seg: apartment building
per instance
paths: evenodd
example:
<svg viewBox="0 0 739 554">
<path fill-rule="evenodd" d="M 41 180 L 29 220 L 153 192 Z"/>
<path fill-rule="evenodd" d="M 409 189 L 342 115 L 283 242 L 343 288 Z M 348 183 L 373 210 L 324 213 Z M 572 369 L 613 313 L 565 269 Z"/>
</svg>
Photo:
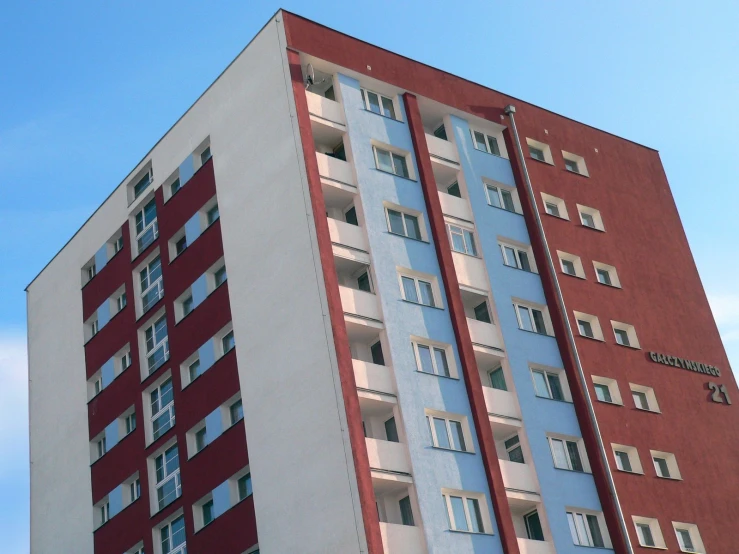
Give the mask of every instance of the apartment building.
<svg viewBox="0 0 739 554">
<path fill-rule="evenodd" d="M 279 11 L 213 84 L 162 138 L 28 287 L 32 553 L 175 554 L 185 553 L 564 554 L 587 552 L 734 552 L 739 474 L 737 388 L 656 151 L 357 40 L 285 11 Z"/>
</svg>

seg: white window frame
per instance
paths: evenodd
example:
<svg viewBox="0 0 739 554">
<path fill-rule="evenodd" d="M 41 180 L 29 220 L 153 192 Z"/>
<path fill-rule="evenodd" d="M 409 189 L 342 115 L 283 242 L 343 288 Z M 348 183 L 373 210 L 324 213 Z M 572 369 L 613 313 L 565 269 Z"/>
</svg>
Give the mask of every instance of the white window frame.
<svg viewBox="0 0 739 554">
<path fill-rule="evenodd" d="M 529 367 L 532 379 L 532 384 L 535 395 L 538 398 L 544 398 L 557 401 L 572 402 L 572 399 L 566 375 L 563 369 L 537 364 L 530 364 Z M 537 390 L 534 376 L 534 372 L 544 374 L 548 395 L 549 396 L 542 396 L 537 394 Z M 554 399 L 552 394 L 551 387 L 548 376 L 556 377 L 559 383 L 563 398 L 561 399 Z"/>
<path fill-rule="evenodd" d="M 488 509 L 486 496 L 481 493 L 450 489 L 442 489 L 442 495 L 447 509 L 448 521 L 451 530 L 457 532 L 473 534 L 491 534 L 492 530 L 492 526 Z M 461 498 L 464 509 L 467 529 L 460 528 L 455 520 L 454 511 L 452 507 L 451 497 Z M 469 500 L 476 500 L 480 515 L 480 522 L 482 529 L 479 531 L 473 531 L 472 518 L 469 508 Z"/>
<path fill-rule="evenodd" d="M 599 548 L 612 548 L 605 519 L 602 513 L 583 509 L 566 507 L 567 518 L 573 544 L 579 546 Z M 595 546 L 588 520 L 589 516 L 596 519 L 601 537 L 603 541 L 603 545 Z M 577 516 L 580 516 L 586 536 L 580 538 L 581 532 L 577 525 Z M 571 520 L 569 516 L 573 516 Z"/>
<path fill-rule="evenodd" d="M 633 325 L 617 321 L 611 320 L 611 324 L 613 329 L 614 337 L 618 345 L 635 349 L 639 349 L 641 348 Z M 618 341 L 617 329 L 618 330 L 625 332 L 628 338 L 629 344 L 624 344 Z"/>
<path fill-rule="evenodd" d="M 503 265 L 507 267 L 533 273 L 538 273 L 538 271 L 531 247 L 522 243 L 519 243 L 511 240 L 498 237 L 498 242 L 501 252 Z M 506 262 L 509 262 L 506 247 L 515 251 L 514 260 L 515 264 L 513 265 Z M 529 266 L 530 270 L 524 269 L 520 259 L 520 253 L 525 253 Z"/>
<path fill-rule="evenodd" d="M 543 192 L 541 193 L 543 209 L 543 213 L 560 219 L 569 220 L 569 215 L 567 211 L 566 205 L 564 200 Z M 547 209 L 547 204 L 551 204 L 556 206 L 559 213 L 559 215 L 554 214 L 550 213 Z"/>
<path fill-rule="evenodd" d="M 181 508 L 173 515 L 169 517 L 166 521 L 154 528 L 153 539 L 155 554 L 185 554 L 187 551 L 187 542 L 186 538 L 187 534 L 186 529 L 186 524 L 184 520 L 184 516 Z M 164 553 L 162 546 L 161 533 L 163 529 L 168 528 L 169 532 L 170 542 L 172 537 L 172 524 L 181 518 L 183 518 L 183 529 L 185 529 L 185 541 L 180 544 L 174 549 L 170 549 L 168 553 Z"/>
<path fill-rule="evenodd" d="M 560 262 L 560 268 L 563 274 L 575 277 L 582 279 L 586 279 L 586 277 L 580 256 L 557 250 L 557 255 Z M 566 272 L 564 262 L 566 261 L 570 262 L 573 265 L 574 273 Z"/>
<path fill-rule="evenodd" d="M 623 405 L 622 397 L 616 380 L 609 378 L 592 375 L 591 378 L 594 384 L 606 386 L 609 390 L 611 398 L 611 402 L 599 400 L 596 394 L 596 400 L 608 404 Z"/>
<path fill-rule="evenodd" d="M 697 525 L 690 523 L 672 521 L 672 526 L 681 552 L 699 554 L 705 554 L 706 550 L 698 529 Z M 678 530 L 686 531 L 689 535 L 693 548 L 691 549 L 685 546 Z"/>
<path fill-rule="evenodd" d="M 436 276 L 413 271 L 407 268 L 397 268 L 401 297 L 404 301 L 422 306 L 438 308 L 443 310 L 443 305 L 441 301 L 441 293 Z M 413 279 L 418 302 L 407 298 L 404 285 L 403 278 Z M 430 284 L 432 304 L 425 304 L 421 302 L 422 298 L 419 282 L 420 281 Z"/>
<path fill-rule="evenodd" d="M 391 97 L 363 87 L 361 87 L 360 92 L 365 110 L 380 116 L 397 121 L 402 121 L 400 118 L 399 104 L 396 104 L 395 97 Z M 380 110 L 379 113 L 371 109 L 368 93 L 375 94 L 378 98 Z M 391 103 L 393 111 L 393 116 L 387 115 L 384 113 L 385 107 L 383 104 L 383 100 L 387 100 Z"/>
<path fill-rule="evenodd" d="M 582 438 L 552 433 L 548 433 L 547 437 L 553 462 L 555 468 L 580 473 L 590 473 L 591 470 Z M 573 468 L 573 464 L 568 445 L 569 442 L 576 446 L 582 470 L 577 470 Z M 564 448 L 565 460 L 565 467 L 560 466 L 555 455 L 555 442 L 560 442 Z"/>
<path fill-rule="evenodd" d="M 657 413 L 661 413 L 653 388 L 647 386 L 629 383 L 629 386 L 632 393 L 632 399 L 636 408 L 643 411 L 647 411 Z M 633 397 L 634 393 L 641 393 L 645 395 L 647 400 L 647 407 L 643 408 L 637 405 L 636 401 Z"/>
<path fill-rule="evenodd" d="M 503 143 L 503 141 L 497 132 L 485 131 L 478 128 L 470 127 L 470 131 L 472 143 L 474 149 L 492 155 L 505 158 L 504 154 L 505 150 Z M 477 133 L 481 134 L 484 138 L 485 148 L 480 148 L 480 146 L 475 135 Z"/>
<path fill-rule="evenodd" d="M 632 515 L 632 520 L 635 527 L 639 545 L 645 547 L 662 549 L 666 549 L 666 545 L 657 519 L 641 516 Z M 649 527 L 653 539 L 654 545 L 647 545 L 643 540 L 642 534 L 639 529 L 640 524 Z"/>
<path fill-rule="evenodd" d="M 487 202 L 489 206 L 506 211 L 510 213 L 522 214 L 522 210 L 517 190 L 515 187 L 504 185 L 498 182 L 485 179 L 483 179 L 483 183 Z M 503 206 L 505 206 L 505 202 L 503 196 L 504 191 L 510 194 L 513 210 L 509 210 Z M 495 206 L 491 200 L 491 195 L 496 195 L 500 206 Z"/>
<path fill-rule="evenodd" d="M 394 235 L 399 236 L 413 240 L 420 240 L 428 243 L 428 236 L 426 232 L 423 215 L 422 213 L 396 204 L 384 203 L 385 213 L 388 232 Z M 401 214 L 403 225 L 404 234 L 400 234 L 392 230 L 391 225 L 389 211 L 393 211 Z M 406 219 L 406 217 L 411 217 L 415 218 L 419 229 L 419 238 L 410 237 L 407 232 L 408 226 Z"/>
<path fill-rule="evenodd" d="M 527 151 L 526 153 L 528 158 L 532 159 L 546 163 L 550 165 L 554 165 L 553 159 L 550 146 L 548 144 L 526 137 Z M 544 156 L 544 161 L 531 155 L 530 150 L 531 146 L 532 147 L 541 151 Z"/>
<path fill-rule="evenodd" d="M 430 431 L 432 440 L 432 447 L 441 449 L 462 452 L 474 453 L 472 438 L 467 417 L 462 415 L 434 410 L 426 409 L 425 414 Z M 447 435 L 447 440 L 450 446 L 448 447 L 440 446 L 434 421 L 436 419 L 444 421 Z M 451 422 L 459 423 L 461 429 L 463 444 L 464 448 L 460 449 L 454 448 L 452 437 L 453 437 Z"/>
<path fill-rule="evenodd" d="M 643 468 L 637 448 L 632 446 L 614 443 L 611 443 L 611 447 L 615 465 L 618 470 L 627 473 L 644 474 Z M 632 470 L 627 470 L 620 467 L 620 460 L 616 453 L 616 451 L 625 453 L 627 456 Z"/>
<path fill-rule="evenodd" d="M 140 253 L 150 246 L 155 243 L 159 235 L 158 222 L 158 212 L 157 212 L 155 199 L 153 196 L 146 201 L 141 203 L 141 207 L 134 216 L 132 227 L 135 233 L 137 252 Z M 153 202 L 154 204 L 154 218 L 150 221 L 146 221 L 145 216 L 146 214 L 145 209 Z M 142 245 L 141 241 L 149 232 L 150 230 L 152 234 L 151 240 L 146 245 Z M 141 214 L 142 226 L 141 230 L 139 232 L 137 222 L 139 214 Z"/>
<path fill-rule="evenodd" d="M 605 340 L 603 334 L 602 329 L 600 325 L 599 320 L 596 316 L 577 311 L 573 311 L 573 315 L 575 320 L 579 336 L 596 340 L 603 342 Z M 592 337 L 589 336 L 582 333 L 580 326 L 580 321 L 586 322 L 590 325 L 593 335 Z"/>
<path fill-rule="evenodd" d="M 429 348 L 434 372 L 433 375 L 440 377 L 458 378 L 458 374 L 453 351 L 450 345 L 433 341 L 424 338 L 414 337 L 410 337 L 416 363 L 416 368 L 417 372 L 430 375 L 432 374 L 422 370 L 422 364 L 420 354 L 418 348 L 420 346 Z M 436 356 L 434 354 L 434 348 L 444 352 L 449 372 L 448 376 L 443 373 L 437 366 Z"/>
<path fill-rule="evenodd" d="M 163 285 L 162 260 L 159 254 L 155 253 L 150 261 L 149 259 L 137 272 L 138 280 L 141 290 L 140 294 L 141 300 L 141 315 L 145 314 L 162 299 L 164 294 Z M 152 265 L 156 270 L 156 262 L 158 262 L 159 268 L 159 276 L 152 281 L 151 279 L 152 271 Z M 155 293 L 148 302 L 146 300 L 150 293 Z"/>
<path fill-rule="evenodd" d="M 163 319 L 167 326 L 166 313 L 162 311 L 150 319 L 150 323 L 145 326 L 143 330 L 143 341 L 146 363 L 145 367 L 146 377 L 158 369 L 165 365 L 169 359 L 168 326 L 166 331 L 166 335 L 156 342 L 156 325 Z M 157 366 L 152 368 L 150 364 L 150 358 L 162 348 L 163 353 L 163 361 Z M 146 333 L 151 329 L 152 337 L 152 341 L 155 341 L 151 348 L 148 347 Z"/>
<path fill-rule="evenodd" d="M 148 162 L 143 170 L 139 171 L 134 178 L 129 181 L 127 185 L 128 191 L 129 205 L 131 204 L 141 197 L 151 186 L 153 182 L 153 171 L 151 162 Z M 135 189 L 138 184 L 146 179 L 148 181 L 142 189 L 137 193 Z"/>
<path fill-rule="evenodd" d="M 475 257 L 479 257 L 478 250 L 478 244 L 475 235 L 474 229 L 462 225 L 446 222 L 447 231 L 452 251 L 463 254 Z M 455 248 L 454 237 L 455 236 L 461 237 L 464 247 L 463 251 Z"/>
<path fill-rule="evenodd" d="M 181 478 L 180 479 L 181 464 L 179 458 L 179 451 L 177 443 L 173 443 L 162 450 L 152 458 L 153 466 L 153 473 L 155 494 L 153 495 L 153 500 L 155 504 L 157 512 L 172 504 L 176 499 L 181 497 L 182 493 Z M 166 484 L 173 480 L 175 481 L 175 498 L 162 505 L 159 500 L 159 490 Z M 178 463 L 178 467 L 170 473 L 166 467 L 166 453 L 173 448 L 177 449 Z M 160 457 L 162 460 L 163 476 L 161 480 L 157 481 L 156 469 L 157 461 Z"/>
<path fill-rule="evenodd" d="M 652 460 L 656 475 L 661 478 L 675 480 L 682 480 L 681 472 L 680 472 L 675 455 L 672 453 L 654 450 L 650 450 L 650 455 Z M 655 460 L 655 458 L 663 459 L 666 463 L 668 472 L 668 475 L 662 475 L 660 472 L 659 465 Z"/>
<path fill-rule="evenodd" d="M 409 153 L 392 147 L 388 145 L 380 143 L 375 144 L 373 140 L 372 144 L 374 157 L 375 161 L 375 167 L 378 171 L 406 179 L 415 180 L 415 175 L 411 158 Z M 379 163 L 378 150 L 386 152 L 390 155 L 393 170 L 391 172 L 381 168 Z M 408 175 L 403 175 L 397 172 L 395 156 L 404 158 Z"/>
<path fill-rule="evenodd" d="M 603 221 L 599 210 L 584 205 L 576 204 L 580 221 L 582 226 L 600 231 L 605 232 Z M 586 214 L 592 217 L 594 224 L 594 226 L 587 225 L 583 218 L 583 214 Z"/>
<path fill-rule="evenodd" d="M 565 170 L 582 176 L 589 177 L 589 173 L 584 158 L 581 156 L 562 150 L 562 154 L 565 161 Z M 567 167 L 567 162 L 574 163 L 577 168 L 577 172 Z"/>
<path fill-rule="evenodd" d="M 546 306 L 541 305 L 518 299 L 513 299 L 513 305 L 519 329 L 527 332 L 531 332 L 540 335 L 553 337 L 554 335 Z M 519 309 L 526 309 L 529 313 L 529 318 L 532 324 L 532 329 L 527 329 L 523 326 L 523 322 L 520 315 Z M 533 310 L 540 312 L 542 316 L 544 327 L 544 333 L 540 333 L 536 328 L 536 321 L 533 315 Z"/>
<path fill-rule="evenodd" d="M 174 427 L 176 420 L 175 416 L 174 395 L 174 385 L 171 374 L 166 374 L 157 384 L 147 391 L 147 399 L 151 414 L 150 421 L 152 442 L 156 441 L 167 432 Z M 161 417 L 167 415 L 169 416 L 167 428 L 155 435 L 154 422 Z M 172 400 L 166 404 L 162 404 L 162 388 L 168 382 L 172 389 Z M 156 392 L 157 396 L 157 405 L 158 409 L 155 413 L 151 396 Z"/>
<path fill-rule="evenodd" d="M 614 266 L 606 264 L 601 262 L 593 261 L 593 265 L 596 277 L 596 282 L 599 284 L 615 288 L 621 288 L 621 285 L 616 268 Z M 607 272 L 609 277 L 610 283 L 603 283 L 600 279 L 598 271 L 603 271 Z"/>
</svg>

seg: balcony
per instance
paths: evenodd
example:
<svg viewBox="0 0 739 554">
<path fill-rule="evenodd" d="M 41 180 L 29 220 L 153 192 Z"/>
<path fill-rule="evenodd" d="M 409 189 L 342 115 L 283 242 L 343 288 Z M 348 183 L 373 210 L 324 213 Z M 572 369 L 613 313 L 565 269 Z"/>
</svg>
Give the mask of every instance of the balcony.
<svg viewBox="0 0 739 554">
<path fill-rule="evenodd" d="M 341 104 L 318 94 L 306 90 L 306 96 L 309 114 L 311 115 L 311 119 L 319 119 L 322 124 L 339 125 L 344 126 L 345 124 L 343 109 Z"/>
<path fill-rule="evenodd" d="M 471 340 L 474 346 L 480 346 L 503 351 L 502 342 L 498 328 L 493 324 L 469 318 L 467 318 L 467 322 Z"/>
<path fill-rule="evenodd" d="M 426 140 L 430 156 L 432 157 L 432 161 L 439 163 L 450 163 L 459 165 L 459 158 L 456 147 L 452 142 L 437 137 L 427 133 L 426 136 Z"/>
<path fill-rule="evenodd" d="M 406 446 L 401 443 L 365 437 L 368 454 L 370 468 L 396 473 L 406 474 L 410 474 L 410 468 L 407 460 L 406 451 Z"/>
<path fill-rule="evenodd" d="M 361 318 L 377 321 L 382 321 L 381 315 L 377 299 L 377 297 L 373 294 L 343 286 L 339 286 L 340 296 L 344 313 L 348 315 L 357 316 Z"/>
<path fill-rule="evenodd" d="M 316 156 L 318 164 L 319 174 L 323 180 L 327 180 L 338 185 L 348 185 L 356 188 L 356 183 L 351 166 L 348 162 L 327 155 L 316 151 Z"/>
<path fill-rule="evenodd" d="M 332 243 L 364 252 L 368 251 L 367 242 L 362 228 L 333 218 L 327 218 L 330 236 Z"/>
<path fill-rule="evenodd" d="M 521 415 L 513 394 L 509 392 L 484 386 L 483 389 L 487 412 L 495 415 L 513 419 L 521 419 Z"/>
<path fill-rule="evenodd" d="M 354 359 L 353 364 L 356 387 L 370 391 L 374 391 L 389 395 L 394 395 L 395 391 L 394 382 L 389 368 L 388 367 L 375 364 Z"/>
<path fill-rule="evenodd" d="M 490 289 L 484 264 L 482 259 L 452 251 L 452 256 L 459 284 L 476 290 L 485 292 Z"/>
<path fill-rule="evenodd" d="M 473 220 L 471 211 L 468 200 L 461 198 L 439 191 L 439 197 L 443 214 L 467 221 L 471 221 Z"/>
<path fill-rule="evenodd" d="M 520 554 L 557 554 L 553 544 L 549 542 L 518 538 L 518 543 Z"/>
<path fill-rule="evenodd" d="M 380 528 L 382 537 L 383 549 L 385 554 L 426 554 L 424 547 L 423 535 L 419 527 L 380 522 Z"/>
<path fill-rule="evenodd" d="M 538 494 L 539 490 L 534 474 L 529 464 L 513 462 L 499 458 L 499 462 L 504 482 L 506 489 L 513 489 L 519 492 L 525 492 Z"/>
</svg>

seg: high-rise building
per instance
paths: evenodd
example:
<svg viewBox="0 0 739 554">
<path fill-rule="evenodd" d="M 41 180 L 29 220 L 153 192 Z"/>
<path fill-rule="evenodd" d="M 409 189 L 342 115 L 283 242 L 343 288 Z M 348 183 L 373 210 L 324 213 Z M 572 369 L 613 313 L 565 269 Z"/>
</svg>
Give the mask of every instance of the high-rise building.
<svg viewBox="0 0 739 554">
<path fill-rule="evenodd" d="M 281 11 L 136 166 L 28 288 L 31 460 L 31 546 L 33 554 L 202 554 L 324 554 L 575 554 L 590 546 L 605 552 L 735 552 L 739 490 L 739 396 L 657 152 Z"/>
</svg>

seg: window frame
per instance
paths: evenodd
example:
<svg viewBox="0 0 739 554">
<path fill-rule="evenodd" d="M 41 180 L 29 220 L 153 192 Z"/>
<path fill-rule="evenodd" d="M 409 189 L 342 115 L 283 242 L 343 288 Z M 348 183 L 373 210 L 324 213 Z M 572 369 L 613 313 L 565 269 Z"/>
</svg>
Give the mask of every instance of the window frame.
<svg viewBox="0 0 739 554">
<path fill-rule="evenodd" d="M 563 402 L 572 402 L 568 386 L 563 381 L 563 377 L 566 379 L 565 371 L 559 369 L 536 365 L 530 365 L 529 367 L 532 378 L 533 386 L 536 397 Z M 543 375 L 548 395 L 544 396 L 538 394 L 538 389 L 534 373 Z M 559 384 L 559 388 L 562 398 L 554 398 L 550 381 L 550 377 L 556 378 Z"/>
<path fill-rule="evenodd" d="M 513 299 L 513 305 L 518 324 L 519 330 L 532 333 L 543 336 L 555 337 L 554 336 L 549 319 L 547 307 L 517 299 Z M 532 324 L 532 329 L 526 329 L 523 324 L 519 310 L 523 309 L 527 311 L 529 315 L 529 320 Z M 534 314 L 535 311 L 540 313 L 542 319 L 542 323 L 544 327 L 544 333 L 537 330 L 538 326 Z"/>
<path fill-rule="evenodd" d="M 428 242 L 423 221 L 422 213 L 394 204 L 384 203 L 385 215 L 388 232 L 393 235 L 413 240 L 424 242 Z M 404 234 L 399 233 L 393 230 L 389 211 L 392 211 L 399 214 L 402 222 Z M 408 235 L 408 223 L 406 218 L 414 218 L 418 231 L 418 238 Z"/>
<path fill-rule="evenodd" d="M 411 343 L 416 363 L 416 371 L 423 374 L 446 378 L 458 379 L 458 375 L 453 350 L 451 345 L 441 343 L 418 337 L 411 337 Z M 429 355 L 434 373 L 424 371 L 419 347 L 426 347 L 429 351 Z M 435 351 L 440 351 L 444 353 L 444 357 L 448 371 L 448 375 L 439 370 Z"/>
<path fill-rule="evenodd" d="M 577 311 L 573 311 L 573 315 L 578 333 L 579 337 L 587 338 L 592 340 L 596 340 L 601 342 L 605 341 L 598 317 L 594 315 Z M 585 323 L 591 328 L 592 336 L 582 333 L 581 322 Z"/>
<path fill-rule="evenodd" d="M 467 419 L 467 417 L 463 415 L 426 409 L 425 414 L 429 428 L 431 437 L 432 447 L 437 449 L 468 453 L 474 453 L 472 438 Z M 449 446 L 443 446 L 439 441 L 437 430 L 434 420 L 443 421 L 446 432 L 446 436 Z M 459 424 L 459 427 L 461 448 L 454 448 L 454 438 L 455 434 L 452 427 L 452 422 Z"/>
<path fill-rule="evenodd" d="M 451 250 L 458 253 L 474 257 L 479 257 L 477 242 L 474 229 L 472 229 L 466 226 L 448 222 L 446 222 L 447 233 L 449 238 Z M 456 236 L 461 238 L 464 250 L 457 250 L 454 238 Z"/>
<path fill-rule="evenodd" d="M 150 375 L 167 363 L 169 359 L 169 349 L 167 315 L 163 312 L 154 316 L 149 324 L 144 327 L 143 332 L 145 357 L 147 361 L 146 368 L 147 372 L 147 376 Z M 156 352 L 158 352 L 162 348 L 163 357 L 160 363 L 156 363 L 152 366 L 151 360 Z M 164 323 L 164 336 L 158 340 L 156 339 L 157 335 L 157 325 L 163 321 Z M 150 349 L 148 334 L 151 329 L 151 334 L 152 346 Z"/>
<path fill-rule="evenodd" d="M 167 432 L 174 427 L 176 420 L 174 401 L 174 385 L 171 375 L 166 375 L 162 380 L 150 389 L 147 393 L 151 414 L 150 418 L 152 442 L 156 441 Z M 155 422 L 165 415 L 169 416 L 166 428 L 160 427 L 155 427 Z M 162 403 L 162 398 L 167 394 L 171 394 L 171 400 L 165 404 Z M 170 391 L 163 392 L 165 385 L 169 385 Z M 152 398 L 156 392 L 156 401 Z M 157 411 L 153 411 L 157 402 Z"/>
<path fill-rule="evenodd" d="M 632 394 L 632 398 L 636 409 L 643 411 L 655 413 L 661 413 L 654 389 L 650 387 L 633 383 L 629 383 L 629 387 Z M 647 407 L 645 408 L 640 407 L 636 402 L 634 398 L 635 393 L 643 394 L 645 396 L 647 403 Z"/>
<path fill-rule="evenodd" d="M 611 449 L 615 465 L 618 470 L 626 473 L 630 473 L 639 475 L 643 475 L 644 471 L 637 448 L 632 446 L 614 443 L 611 443 Z M 620 467 L 623 463 L 621 457 L 617 456 L 617 452 L 620 453 L 625 454 L 629 463 L 630 469 L 626 469 Z"/>
<path fill-rule="evenodd" d="M 181 477 L 180 473 L 181 469 L 178 446 L 175 442 L 153 457 L 153 463 L 154 469 L 153 474 L 156 494 L 154 495 L 157 508 L 157 512 L 162 510 L 173 503 L 176 499 L 181 497 L 182 493 Z M 160 490 L 172 480 L 175 484 L 174 493 L 174 498 L 166 503 L 166 496 L 159 497 Z M 177 460 L 177 467 L 170 471 L 167 467 L 167 454 L 174 450 L 176 452 Z M 162 478 L 159 480 L 158 471 L 158 460 L 162 459 L 161 468 Z"/>
<path fill-rule="evenodd" d="M 158 214 L 155 197 L 152 197 L 149 201 L 144 204 L 134 216 L 134 222 L 132 226 L 136 237 L 137 253 L 141 253 L 154 243 L 157 239 L 159 235 L 158 222 Z M 151 220 L 147 220 L 147 208 L 153 205 L 153 215 Z M 151 230 L 151 236 L 148 235 Z"/>
<path fill-rule="evenodd" d="M 160 254 L 155 254 L 155 256 L 140 267 L 137 271 L 140 290 L 141 306 L 141 315 L 148 313 L 164 296 L 162 263 Z M 152 279 L 152 275 L 158 272 L 158 276 Z M 150 296 L 152 293 L 157 294 Z"/>
<path fill-rule="evenodd" d="M 666 549 L 666 545 L 664 539 L 659 523 L 658 519 L 642 516 L 632 515 L 632 521 L 633 521 L 639 545 L 643 547 L 651 548 Z M 642 541 L 643 537 L 640 531 L 640 524 L 648 528 L 652 539 L 653 544 L 649 545 Z"/>
<path fill-rule="evenodd" d="M 485 179 L 483 179 L 483 184 L 487 202 L 490 207 L 496 208 L 511 213 L 522 215 L 522 210 L 516 187 L 508 186 L 498 182 Z M 504 192 L 509 194 L 513 210 L 510 210 L 505 207 Z M 491 200 L 491 194 L 493 194 L 497 197 L 499 205 L 495 205 Z"/>
<path fill-rule="evenodd" d="M 377 115 L 396 121 L 402 122 L 402 120 L 399 116 L 400 112 L 399 105 L 396 105 L 396 101 L 397 95 L 391 97 L 366 88 L 367 87 L 360 87 L 360 94 L 363 102 L 364 110 Z M 369 96 L 370 93 L 376 95 L 378 99 L 378 103 L 379 111 L 371 110 Z M 392 107 L 392 115 L 388 115 L 384 113 L 385 107 L 383 100 L 389 101 Z"/>
<path fill-rule="evenodd" d="M 579 256 L 558 250 L 556 251 L 560 264 L 560 269 L 563 274 L 585 280 L 586 278 L 583 265 L 580 256 Z M 569 262 L 573 268 L 573 273 L 566 271 L 564 262 Z"/>
<path fill-rule="evenodd" d="M 592 390 L 595 390 L 595 385 L 601 385 L 608 388 L 611 398 L 611 403 L 605 400 L 601 400 L 596 396 L 596 401 L 619 406 L 623 406 L 623 401 L 617 381 L 614 379 L 593 375 L 590 376 L 594 386 Z"/>
<path fill-rule="evenodd" d="M 579 473 L 591 473 L 591 469 L 587 458 L 587 454 L 582 438 L 552 433 L 547 435 L 547 441 L 548 441 L 553 462 L 554 468 Z M 555 452 L 554 441 L 562 443 L 566 467 L 561 467 L 558 462 Z M 574 445 L 578 455 L 578 460 L 581 469 L 575 469 L 570 448 L 570 444 Z"/>
<path fill-rule="evenodd" d="M 580 175 L 585 177 L 589 177 L 589 174 L 585 160 L 582 156 L 575 154 L 562 150 L 561 152 L 563 157 L 564 163 L 564 167 L 566 171 Z M 569 167 L 568 166 L 567 162 L 574 164 L 577 169 L 578 170 L 574 170 Z"/>
<path fill-rule="evenodd" d="M 554 166 L 555 165 L 552 156 L 551 147 L 547 144 L 537 140 L 527 137 L 525 139 L 528 150 L 525 157 Z M 537 158 L 531 155 L 531 149 L 532 147 L 542 152 L 544 159 Z"/>
<path fill-rule="evenodd" d="M 538 271 L 531 246 L 498 237 L 498 243 L 501 253 L 503 266 L 531 273 L 538 274 Z M 514 255 L 515 265 L 509 264 L 506 248 L 514 251 Z M 522 252 L 524 255 L 530 269 L 524 268 L 521 259 Z"/>
<path fill-rule="evenodd" d="M 633 325 L 622 322 L 611 320 L 611 324 L 615 340 L 617 345 L 635 349 L 641 349 L 640 344 L 635 329 Z M 619 341 L 619 335 L 617 331 L 625 332 L 629 344 L 625 344 Z"/>
<path fill-rule="evenodd" d="M 571 508 L 567 507 L 566 510 L 568 525 L 573 542 L 576 546 L 580 546 L 594 548 L 611 548 L 610 538 L 607 531 L 607 526 L 602 512 L 595 512 L 578 508 Z M 597 544 L 593 536 L 589 518 L 593 518 L 598 528 L 598 532 L 601 544 Z M 580 520 L 586 536 L 580 538 L 580 529 L 578 528 L 576 516 L 580 516 Z M 584 539 L 586 544 L 581 541 Z"/>
<path fill-rule="evenodd" d="M 384 173 L 415 181 L 415 175 L 412 169 L 412 164 L 410 158 L 410 154 L 393 148 L 387 145 L 372 144 L 374 158 L 375 160 L 375 169 Z M 382 168 L 379 159 L 378 150 L 386 153 L 390 156 L 392 172 Z M 402 174 L 397 172 L 396 161 L 396 157 L 405 159 L 404 168 L 407 174 Z"/>
<path fill-rule="evenodd" d="M 605 232 L 605 230 L 601 214 L 599 210 L 584 205 L 576 204 L 581 225 L 584 227 L 602 232 Z M 587 225 L 583 217 L 583 214 L 588 215 L 593 220 L 594 226 Z"/>
<path fill-rule="evenodd" d="M 487 505 L 487 500 L 484 494 L 475 492 L 447 489 L 442 489 L 442 495 L 447 511 L 447 521 L 449 525 L 449 530 L 455 532 L 474 534 L 491 534 L 491 525 Z M 457 523 L 451 498 L 457 498 L 461 499 L 465 517 L 465 528 L 461 528 Z M 470 501 L 474 501 L 477 510 L 475 521 L 480 530 L 474 530 L 472 518 L 469 507 Z"/>
<path fill-rule="evenodd" d="M 680 552 L 695 554 L 705 554 L 705 547 L 697 525 L 691 523 L 671 521 L 671 524 L 677 540 Z M 683 531 L 687 533 L 690 539 L 692 545 L 692 549 L 685 544 L 680 535 L 680 531 Z"/>
<path fill-rule="evenodd" d="M 437 279 L 435 276 L 412 271 L 406 268 L 398 268 L 398 280 L 400 288 L 400 296 L 403 301 L 421 306 L 442 309 L 444 309 L 440 301 L 441 296 Z M 407 298 L 404 279 L 409 279 L 413 281 L 416 296 L 416 300 Z M 422 282 L 429 285 L 431 304 L 428 304 L 421 301 L 423 297 L 420 283 Z"/>
<path fill-rule="evenodd" d="M 470 131 L 473 148 L 478 151 L 499 157 L 506 158 L 503 155 L 503 149 L 501 148 L 501 144 L 494 132 L 487 132 L 471 126 Z M 481 135 L 484 140 L 485 148 L 480 148 L 476 134 L 476 133 Z"/>
</svg>

